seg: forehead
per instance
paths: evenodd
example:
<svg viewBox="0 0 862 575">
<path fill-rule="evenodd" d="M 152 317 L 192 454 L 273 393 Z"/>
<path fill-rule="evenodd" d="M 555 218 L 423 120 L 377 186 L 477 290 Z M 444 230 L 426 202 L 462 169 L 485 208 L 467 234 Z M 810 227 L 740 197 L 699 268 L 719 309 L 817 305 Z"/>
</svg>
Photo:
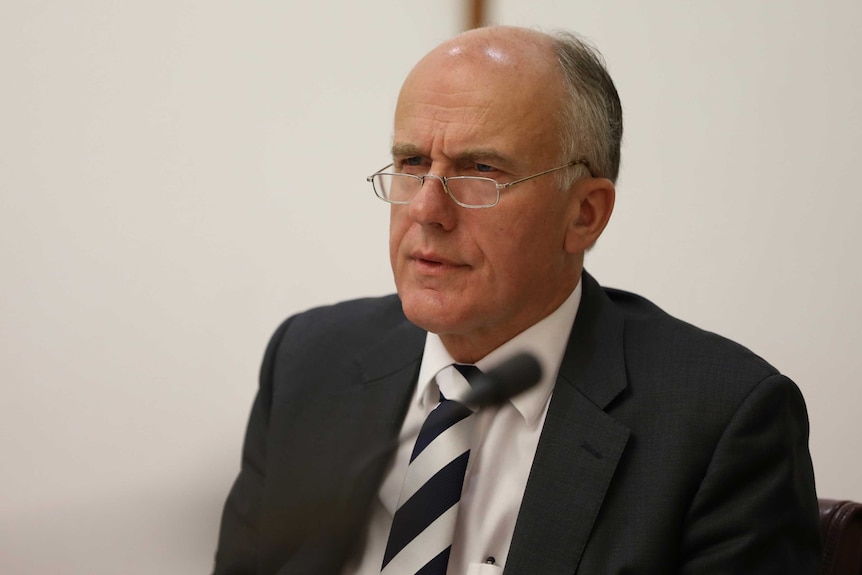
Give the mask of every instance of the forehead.
<svg viewBox="0 0 862 575">
<path fill-rule="evenodd" d="M 497 48 L 477 51 L 445 51 L 427 56 L 409 75 L 402 88 L 395 114 L 394 149 L 415 149 L 426 155 L 452 158 L 477 153 L 492 152 L 520 163 L 533 163 L 549 154 L 559 155 L 559 141 L 556 114 L 561 102 L 562 85 L 556 77 L 556 68 L 547 59 L 539 60 L 521 53 L 509 58 Z"/>
</svg>

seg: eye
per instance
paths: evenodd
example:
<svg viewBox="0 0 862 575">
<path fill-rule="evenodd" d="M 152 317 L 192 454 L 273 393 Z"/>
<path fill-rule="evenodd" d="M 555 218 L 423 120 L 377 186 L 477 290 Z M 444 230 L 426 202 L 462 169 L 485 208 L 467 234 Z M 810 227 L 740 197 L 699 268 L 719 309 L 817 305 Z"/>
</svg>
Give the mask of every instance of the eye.
<svg viewBox="0 0 862 575">
<path fill-rule="evenodd" d="M 412 157 L 397 158 L 395 159 L 394 166 L 396 172 L 417 175 L 419 175 L 428 169 L 424 158 L 420 156 L 410 156 Z"/>
<path fill-rule="evenodd" d="M 493 167 L 489 165 L 480 163 L 475 164 L 475 169 L 477 172 L 484 173 L 490 173 L 495 171 L 497 170 Z"/>
</svg>

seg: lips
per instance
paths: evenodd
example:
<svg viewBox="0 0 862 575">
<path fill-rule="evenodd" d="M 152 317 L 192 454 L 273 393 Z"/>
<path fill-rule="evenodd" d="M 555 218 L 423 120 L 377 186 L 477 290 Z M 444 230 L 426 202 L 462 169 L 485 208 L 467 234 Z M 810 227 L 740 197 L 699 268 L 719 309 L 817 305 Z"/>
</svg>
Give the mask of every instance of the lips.
<svg viewBox="0 0 862 575">
<path fill-rule="evenodd" d="M 411 254 L 410 258 L 420 269 L 430 271 L 437 271 L 469 267 L 466 265 L 432 252 L 424 252 L 416 251 Z"/>
</svg>

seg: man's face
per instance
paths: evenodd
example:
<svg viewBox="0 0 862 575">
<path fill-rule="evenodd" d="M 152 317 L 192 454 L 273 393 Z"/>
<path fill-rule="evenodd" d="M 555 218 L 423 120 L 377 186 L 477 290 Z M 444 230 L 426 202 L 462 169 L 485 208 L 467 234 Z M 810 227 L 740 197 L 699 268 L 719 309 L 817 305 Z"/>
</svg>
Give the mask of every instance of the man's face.
<svg viewBox="0 0 862 575">
<path fill-rule="evenodd" d="M 498 205 L 487 209 L 468 209 L 457 205 L 445 192 L 440 181 L 429 177 L 410 205 L 392 205 L 390 231 L 390 258 L 396 284 L 405 313 L 413 323 L 440 335 L 449 350 L 459 361 L 474 361 L 554 311 L 573 289 L 580 271 L 580 254 L 567 253 L 564 240 L 573 215 L 571 192 L 558 189 L 553 175 L 546 175 L 502 191 Z M 558 82 L 540 70 L 523 66 L 523 54 L 517 61 L 486 47 L 480 54 L 449 51 L 428 57 L 415 68 L 402 89 L 396 110 L 393 149 L 394 170 L 417 174 L 428 173 L 440 176 L 468 175 L 489 177 L 503 183 L 558 166 L 561 154 L 554 114 L 559 102 Z"/>
</svg>

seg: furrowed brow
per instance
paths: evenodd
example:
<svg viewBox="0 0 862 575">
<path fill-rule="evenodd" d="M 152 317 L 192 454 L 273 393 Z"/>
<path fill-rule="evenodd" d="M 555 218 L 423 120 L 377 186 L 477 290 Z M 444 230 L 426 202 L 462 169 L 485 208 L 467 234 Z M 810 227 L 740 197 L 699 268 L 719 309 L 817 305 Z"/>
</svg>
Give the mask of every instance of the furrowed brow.
<svg viewBox="0 0 862 575">
<path fill-rule="evenodd" d="M 404 157 L 422 156 L 424 154 L 419 149 L 419 148 L 412 144 L 400 143 L 396 143 L 392 145 L 391 153 L 393 158 Z"/>
<path fill-rule="evenodd" d="M 507 168 L 512 167 L 514 163 L 511 158 L 493 149 L 476 149 L 472 150 L 467 150 L 457 155 L 456 160 L 459 164 L 476 163 L 487 163 L 492 164 L 498 167 Z"/>
<path fill-rule="evenodd" d="M 511 168 L 515 163 L 510 157 L 502 153 L 492 149 L 474 149 L 470 150 L 466 150 L 456 155 L 454 159 L 456 163 L 460 164 L 481 163 L 489 163 L 502 168 Z M 401 158 L 419 156 L 426 156 L 427 154 L 414 144 L 404 143 L 395 143 L 392 147 L 391 152 L 393 158 Z"/>
</svg>

